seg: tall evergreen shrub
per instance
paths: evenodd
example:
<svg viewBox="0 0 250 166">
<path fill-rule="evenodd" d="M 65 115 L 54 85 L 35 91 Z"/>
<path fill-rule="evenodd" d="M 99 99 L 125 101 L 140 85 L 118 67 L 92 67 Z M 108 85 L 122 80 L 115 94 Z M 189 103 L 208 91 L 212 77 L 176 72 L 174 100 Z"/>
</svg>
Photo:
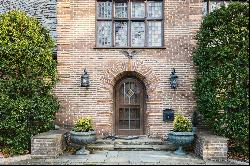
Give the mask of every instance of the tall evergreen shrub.
<svg viewBox="0 0 250 166">
<path fill-rule="evenodd" d="M 193 55 L 194 62 L 197 67 L 197 74 L 195 86 L 195 90 L 197 98 L 197 109 L 202 115 L 206 124 L 209 125 L 216 134 L 226 136 L 236 143 L 236 147 L 247 156 L 249 153 L 248 144 L 249 146 L 249 4 L 233 3 L 227 7 L 223 7 L 209 14 L 203 21 L 200 30 L 197 35 L 198 45 Z"/>
<path fill-rule="evenodd" d="M 59 105 L 56 99 L 53 95 L 51 91 L 56 82 L 56 64 L 52 56 L 52 50 L 55 45 L 48 31 L 34 18 L 27 16 L 24 12 L 16 11 L 11 11 L 0 15 L 0 151 L 8 152 L 12 154 L 21 154 L 27 152 L 30 146 L 31 136 L 49 130 L 53 127 L 53 121 L 55 117 L 55 113 L 58 109 Z"/>
</svg>

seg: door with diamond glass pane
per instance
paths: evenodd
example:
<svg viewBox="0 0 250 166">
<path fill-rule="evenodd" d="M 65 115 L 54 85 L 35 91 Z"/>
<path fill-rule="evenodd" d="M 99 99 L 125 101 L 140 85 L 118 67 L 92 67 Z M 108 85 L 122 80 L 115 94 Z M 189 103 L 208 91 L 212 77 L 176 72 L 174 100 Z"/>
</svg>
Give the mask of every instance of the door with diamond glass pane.
<svg viewBox="0 0 250 166">
<path fill-rule="evenodd" d="M 128 78 L 123 80 L 116 86 L 116 102 L 115 123 L 115 130 L 117 135 L 143 135 L 144 133 L 144 120 L 143 116 L 144 108 L 144 95 L 145 93 L 143 84 L 136 79 L 132 78 Z"/>
</svg>

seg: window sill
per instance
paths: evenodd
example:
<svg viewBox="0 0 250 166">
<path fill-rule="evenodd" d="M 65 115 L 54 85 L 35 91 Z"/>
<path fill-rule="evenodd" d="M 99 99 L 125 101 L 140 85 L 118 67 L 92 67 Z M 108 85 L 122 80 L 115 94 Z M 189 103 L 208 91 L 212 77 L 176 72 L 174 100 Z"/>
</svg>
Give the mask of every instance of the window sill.
<svg viewBox="0 0 250 166">
<path fill-rule="evenodd" d="M 166 47 L 95 47 L 92 49 L 166 49 Z"/>
</svg>

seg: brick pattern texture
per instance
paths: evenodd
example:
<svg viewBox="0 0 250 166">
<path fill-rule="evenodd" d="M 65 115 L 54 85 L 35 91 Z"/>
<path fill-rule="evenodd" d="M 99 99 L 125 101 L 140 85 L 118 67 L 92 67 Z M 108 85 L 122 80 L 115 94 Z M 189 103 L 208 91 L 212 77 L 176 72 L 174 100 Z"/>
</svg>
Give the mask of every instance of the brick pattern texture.
<svg viewBox="0 0 250 166">
<path fill-rule="evenodd" d="M 42 133 L 32 137 L 31 144 L 31 157 L 34 158 L 55 158 L 62 154 L 65 149 L 66 145 L 64 137 L 64 134 L 67 132 L 64 130 L 53 130 L 51 131 Z"/>
<path fill-rule="evenodd" d="M 194 37 L 199 27 L 202 17 L 202 0 L 164 0 L 164 47 L 167 49 L 139 49 L 137 55 L 131 60 L 126 57 L 122 54 L 120 49 L 95 49 L 95 6 L 96 0 L 10 0 L 0 1 L 0 13 L 15 8 L 19 8 L 39 18 L 44 25 L 49 25 L 51 31 L 53 36 L 57 36 L 57 56 L 60 81 L 55 88 L 54 91 L 60 101 L 61 105 L 60 111 L 57 114 L 56 124 L 70 127 L 77 118 L 84 116 L 89 116 L 93 118 L 94 126 L 99 136 L 106 134 L 114 134 L 114 87 L 117 80 L 125 75 L 126 70 L 134 73 L 144 82 L 148 96 L 146 100 L 145 121 L 145 135 L 153 137 L 159 137 L 168 133 L 174 127 L 172 122 L 165 123 L 162 119 L 163 110 L 167 108 L 173 109 L 191 119 L 196 104 L 194 98 L 193 84 L 195 73 L 194 66 L 192 60 L 192 52 L 196 43 Z M 178 82 L 179 85 L 176 91 L 170 88 L 170 76 L 172 68 L 176 68 L 176 72 L 179 77 Z M 90 77 L 90 87 L 86 88 L 80 87 L 80 79 L 84 69 L 86 68 Z"/>
<path fill-rule="evenodd" d="M 207 132 L 198 133 L 195 138 L 194 143 L 194 151 L 196 155 L 201 157 L 205 160 L 225 161 L 227 160 L 228 144 L 228 139 L 226 138 L 210 134 L 206 131 Z"/>
<path fill-rule="evenodd" d="M 165 0 L 164 9 L 165 20 L 164 23 L 164 31 L 165 49 L 140 49 L 138 54 L 131 60 L 124 56 L 119 49 L 95 49 L 95 0 L 57 0 L 57 17 L 58 23 L 57 28 L 58 38 L 57 42 L 58 48 L 58 69 L 60 78 L 60 82 L 56 85 L 55 92 L 60 100 L 62 106 L 60 111 L 57 115 L 57 123 L 67 126 L 71 126 L 76 119 L 83 116 L 88 116 L 93 117 L 94 125 L 97 131 L 98 135 L 109 134 L 114 134 L 114 108 L 113 89 L 117 79 L 123 75 L 125 71 L 130 71 L 141 77 L 146 87 L 148 98 L 146 99 L 145 122 L 145 134 L 153 137 L 162 136 L 169 132 L 173 127 L 173 123 L 164 123 L 162 119 L 163 110 L 166 108 L 171 108 L 189 118 L 190 118 L 195 108 L 195 104 L 193 86 L 195 72 L 192 60 L 192 53 L 196 42 L 194 37 L 199 27 L 202 17 L 202 0 Z M 175 68 L 179 79 L 179 88 L 175 91 L 170 88 L 170 75 L 173 67 Z M 90 75 L 90 87 L 86 88 L 80 87 L 80 79 L 85 67 Z"/>
</svg>

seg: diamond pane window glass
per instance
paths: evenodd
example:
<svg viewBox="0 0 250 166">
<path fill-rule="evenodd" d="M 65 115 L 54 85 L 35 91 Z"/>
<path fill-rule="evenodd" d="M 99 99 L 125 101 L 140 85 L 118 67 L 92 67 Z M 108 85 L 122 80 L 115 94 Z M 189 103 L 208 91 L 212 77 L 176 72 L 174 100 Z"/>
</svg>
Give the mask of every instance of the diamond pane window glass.
<svg viewBox="0 0 250 166">
<path fill-rule="evenodd" d="M 99 19 L 111 19 L 112 17 L 112 2 L 98 2 L 97 5 L 98 5 L 97 14 Z"/>
<path fill-rule="evenodd" d="M 96 47 L 117 48 L 150 47 L 162 47 L 164 41 L 162 36 L 163 34 L 164 18 L 164 5 L 163 0 L 96 0 Z M 132 102 L 132 100 L 133 96 L 130 98 Z"/>
<path fill-rule="evenodd" d="M 145 43 L 145 23 L 143 22 L 132 22 L 131 25 L 131 46 L 138 47 L 144 47 Z"/>
<path fill-rule="evenodd" d="M 127 46 L 127 42 L 128 44 L 127 40 L 128 26 L 127 22 L 115 22 L 115 46 Z"/>
<path fill-rule="evenodd" d="M 132 2 L 131 17 L 134 18 L 144 18 L 145 16 L 145 3 L 143 2 Z"/>
<path fill-rule="evenodd" d="M 128 16 L 128 11 L 127 13 L 128 9 L 127 3 L 115 3 L 115 17 L 118 18 L 127 18 Z"/>
<path fill-rule="evenodd" d="M 208 14 L 208 7 L 207 9 L 208 5 L 208 2 L 203 2 L 202 15 L 205 16 Z"/>
<path fill-rule="evenodd" d="M 149 21 L 148 24 L 148 46 L 162 46 L 162 22 L 160 21 Z"/>
<path fill-rule="evenodd" d="M 148 9 L 147 7 L 148 14 L 148 18 L 162 18 L 162 2 L 160 2 L 148 1 L 147 5 Z"/>
<path fill-rule="evenodd" d="M 211 12 L 215 10 L 220 8 L 224 3 L 223 1 L 210 1 L 210 11 L 208 12 Z"/>
<path fill-rule="evenodd" d="M 232 2 L 234 1 L 224 0 L 205 0 L 205 2 L 203 2 L 203 7 L 202 12 L 203 16 L 205 16 L 210 13 L 217 9 L 221 8 L 224 4 L 225 7 L 229 7 L 227 6 Z M 246 1 L 237 1 L 243 3 L 249 3 Z"/>
<path fill-rule="evenodd" d="M 97 40 L 97 45 L 102 47 L 105 46 L 111 46 L 112 44 L 112 22 L 110 21 L 98 21 L 97 35 L 98 41 Z"/>
<path fill-rule="evenodd" d="M 224 1 L 224 4 L 227 8 L 230 3 L 230 1 Z"/>
</svg>

